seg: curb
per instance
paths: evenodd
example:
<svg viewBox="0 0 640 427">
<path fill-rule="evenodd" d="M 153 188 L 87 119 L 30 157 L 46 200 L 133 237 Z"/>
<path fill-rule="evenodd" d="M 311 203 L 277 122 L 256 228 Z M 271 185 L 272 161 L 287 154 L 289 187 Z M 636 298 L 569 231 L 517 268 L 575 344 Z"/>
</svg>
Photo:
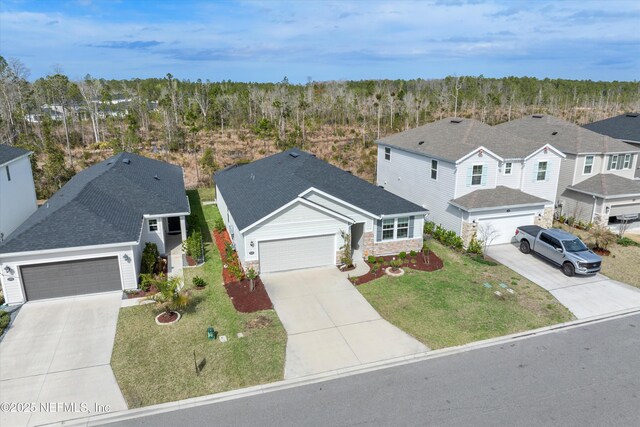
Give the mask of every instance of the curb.
<svg viewBox="0 0 640 427">
<path fill-rule="evenodd" d="M 537 329 L 489 339 L 453 347 L 428 351 L 372 363 L 286 380 L 208 395 L 155 405 L 111 413 L 88 416 L 44 425 L 48 426 L 93 426 L 122 421 L 194 407 L 243 398 L 346 377 L 379 370 L 447 356 L 547 334 L 563 330 L 568 330 L 580 327 L 586 324 L 599 323 L 616 318 L 620 318 L 640 313 L 640 308 L 634 308 L 558 324 Z"/>
</svg>

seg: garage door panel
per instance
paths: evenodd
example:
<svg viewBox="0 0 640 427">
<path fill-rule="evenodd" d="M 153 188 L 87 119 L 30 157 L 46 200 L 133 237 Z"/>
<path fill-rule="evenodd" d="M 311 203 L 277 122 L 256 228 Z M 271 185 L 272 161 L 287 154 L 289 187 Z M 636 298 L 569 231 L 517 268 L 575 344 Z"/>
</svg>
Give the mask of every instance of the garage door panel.
<svg viewBox="0 0 640 427">
<path fill-rule="evenodd" d="M 478 219 L 478 238 L 482 238 L 483 234 L 483 230 L 486 233 L 493 228 L 495 231 L 493 240 L 489 243 L 492 245 L 510 243 L 515 233 L 515 229 L 520 226 L 530 225 L 534 225 L 534 214 L 526 214 L 522 215 L 518 215 L 505 217 L 488 217 Z"/>
<path fill-rule="evenodd" d="M 616 205 L 611 206 L 610 212 L 610 216 L 626 215 L 631 214 L 636 214 L 640 213 L 640 203 L 634 203 L 636 204 Z"/>
<path fill-rule="evenodd" d="M 20 267 L 23 285 L 25 290 L 27 300 L 33 300 L 62 297 L 118 290 L 122 289 L 118 259 L 117 257 L 102 258 L 31 265 Z"/>
<path fill-rule="evenodd" d="M 335 265 L 335 235 L 325 235 L 259 242 L 260 270 L 262 273 L 332 265 Z"/>
</svg>

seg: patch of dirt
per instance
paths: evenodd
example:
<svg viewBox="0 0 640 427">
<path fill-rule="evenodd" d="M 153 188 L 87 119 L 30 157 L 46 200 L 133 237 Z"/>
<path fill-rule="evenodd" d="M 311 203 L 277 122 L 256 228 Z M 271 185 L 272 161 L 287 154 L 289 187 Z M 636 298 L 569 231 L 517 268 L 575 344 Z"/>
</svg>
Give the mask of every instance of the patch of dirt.
<svg viewBox="0 0 640 427">
<path fill-rule="evenodd" d="M 443 268 L 443 261 L 431 251 L 430 251 L 428 255 L 419 254 L 414 257 L 408 256 L 400 267 L 401 268 L 408 268 L 420 271 L 434 271 Z M 391 261 L 399 258 L 396 256 L 386 256 L 384 257 L 377 257 L 377 259 L 383 258 L 383 264 L 378 263 L 373 264 L 366 261 L 370 268 L 370 271 L 363 276 L 349 278 L 356 285 L 361 285 L 386 275 L 385 274 L 384 269 L 389 266 Z"/>
<path fill-rule="evenodd" d="M 598 255 L 603 256 L 608 256 L 612 253 L 609 250 L 605 249 L 597 248 L 593 248 L 592 251 Z"/>
<path fill-rule="evenodd" d="M 165 312 L 157 318 L 158 322 L 163 323 L 170 323 L 176 321 L 178 317 L 178 313 L 174 312 L 167 313 Z"/>
<path fill-rule="evenodd" d="M 245 328 L 248 329 L 261 329 L 270 326 L 272 322 L 270 318 L 269 318 L 265 316 L 261 315 L 257 317 L 246 322 Z"/>
<path fill-rule="evenodd" d="M 250 280 L 246 279 L 227 284 L 225 284 L 225 288 L 233 304 L 237 311 L 245 313 L 250 313 L 262 310 L 272 309 L 273 305 L 261 279 L 258 276 L 254 281 L 255 287 L 254 292 L 250 291 Z"/>
</svg>

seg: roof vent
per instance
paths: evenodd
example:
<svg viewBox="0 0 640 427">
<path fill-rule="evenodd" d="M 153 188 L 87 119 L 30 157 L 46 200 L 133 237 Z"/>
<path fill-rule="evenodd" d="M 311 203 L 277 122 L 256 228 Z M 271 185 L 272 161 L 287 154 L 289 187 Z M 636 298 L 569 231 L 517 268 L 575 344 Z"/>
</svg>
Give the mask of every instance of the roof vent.
<svg viewBox="0 0 640 427">
<path fill-rule="evenodd" d="M 424 143 L 424 141 L 420 141 L 419 143 L 418 141 L 418 145 L 423 145 Z"/>
<path fill-rule="evenodd" d="M 289 155 L 294 158 L 300 157 L 299 156 L 300 154 L 295 152 L 290 152 Z"/>
<path fill-rule="evenodd" d="M 532 115 L 532 117 L 538 119 L 543 118 L 543 116 L 541 115 Z"/>
<path fill-rule="evenodd" d="M 457 119 L 451 119 L 450 122 L 456 124 L 461 123 L 462 121 L 462 119 L 461 119 L 455 118 Z"/>
<path fill-rule="evenodd" d="M 558 134 L 558 132 L 557 131 L 553 131 L 552 134 L 553 136 L 554 134 L 554 136 Z"/>
<path fill-rule="evenodd" d="M 109 161 L 105 164 L 109 165 L 113 164 L 113 161 Z"/>
<path fill-rule="evenodd" d="M 127 158 L 126 158 L 121 161 L 125 164 L 130 164 L 131 162 L 131 160 Z"/>
<path fill-rule="evenodd" d="M 155 181 L 156 180 L 160 180 L 160 179 L 157 174 L 155 175 L 154 176 Z"/>
<path fill-rule="evenodd" d="M 627 112 L 626 117 L 638 117 L 638 113 L 628 113 Z"/>
</svg>

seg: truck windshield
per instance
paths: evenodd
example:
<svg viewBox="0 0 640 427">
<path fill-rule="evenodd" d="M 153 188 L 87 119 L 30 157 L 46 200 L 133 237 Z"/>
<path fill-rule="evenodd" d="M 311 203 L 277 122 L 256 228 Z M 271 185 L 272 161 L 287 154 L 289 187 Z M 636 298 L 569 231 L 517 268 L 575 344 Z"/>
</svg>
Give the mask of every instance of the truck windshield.
<svg viewBox="0 0 640 427">
<path fill-rule="evenodd" d="M 588 249 L 581 240 L 576 238 L 577 239 L 569 240 L 565 240 L 562 242 L 567 252 L 579 252 L 583 251 L 588 250 Z"/>
</svg>

